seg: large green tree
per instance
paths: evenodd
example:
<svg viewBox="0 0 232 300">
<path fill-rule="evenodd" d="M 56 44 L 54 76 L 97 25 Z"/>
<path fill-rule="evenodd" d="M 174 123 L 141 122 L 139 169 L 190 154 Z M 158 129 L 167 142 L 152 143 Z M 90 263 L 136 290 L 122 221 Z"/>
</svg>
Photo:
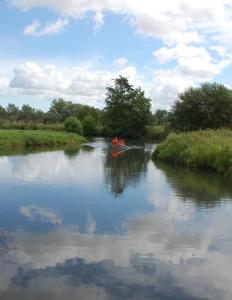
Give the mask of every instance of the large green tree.
<svg viewBox="0 0 232 300">
<path fill-rule="evenodd" d="M 174 129 L 186 131 L 191 130 L 208 129 L 212 128 L 213 129 L 232 126 L 232 91 L 223 85 L 216 83 L 205 83 L 198 87 L 191 87 L 187 89 L 179 95 L 178 99 L 174 105 L 172 109 L 171 124 Z"/>
<path fill-rule="evenodd" d="M 124 137 L 139 137 L 144 136 L 145 132 L 145 126 L 150 124 L 152 119 L 151 108 L 151 100 L 145 97 L 144 91 L 141 90 L 141 88 L 134 88 L 129 82 L 127 78 L 121 76 L 114 80 L 114 85 L 107 87 L 106 99 L 105 116 L 106 126 L 109 134 Z"/>
</svg>

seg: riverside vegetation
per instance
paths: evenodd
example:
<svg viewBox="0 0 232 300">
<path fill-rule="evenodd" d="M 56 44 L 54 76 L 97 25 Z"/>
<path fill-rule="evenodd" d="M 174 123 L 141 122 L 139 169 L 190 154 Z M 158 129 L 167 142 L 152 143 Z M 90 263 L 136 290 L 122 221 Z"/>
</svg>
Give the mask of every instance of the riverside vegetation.
<svg viewBox="0 0 232 300">
<path fill-rule="evenodd" d="M 62 132 L 43 130 L 38 130 L 34 131 L 30 130 L 0 130 L 0 154 L 7 154 L 16 152 L 21 151 L 19 152 L 26 151 L 32 149 L 39 149 L 50 148 L 48 149 L 64 147 L 75 148 L 79 147 L 82 143 L 86 141 L 85 138 L 77 134 Z"/>
<path fill-rule="evenodd" d="M 13 104 L 9 104 L 6 108 L 0 106 L 0 140 L 0 150 L 3 151 L 33 147 L 37 148 L 43 146 L 55 147 L 66 146 L 72 144 L 79 144 L 84 140 L 81 136 L 91 137 L 94 136 L 106 136 L 111 137 L 115 135 L 130 138 L 142 138 L 147 137 L 160 139 L 160 128 L 155 130 L 153 121 L 154 117 L 151 112 L 151 100 L 145 97 L 144 92 L 139 88 L 134 88 L 129 82 L 127 78 L 121 76 L 114 80 L 114 84 L 106 88 L 106 107 L 102 110 L 86 105 L 77 104 L 61 99 L 55 99 L 47 112 L 32 108 L 28 105 L 24 105 L 20 108 Z"/>
<path fill-rule="evenodd" d="M 200 168 L 208 168 L 223 174 L 228 178 L 232 178 L 232 91 L 223 85 L 216 83 L 205 83 L 198 87 L 190 87 L 180 94 L 170 111 L 158 110 L 152 115 L 151 108 L 151 101 L 140 88 L 133 87 L 125 77 L 120 76 L 114 80 L 113 85 L 106 88 L 106 95 L 105 108 L 101 110 L 87 105 L 82 105 L 59 99 L 53 101 L 49 110 L 45 112 L 31 108 L 29 105 L 23 105 L 21 109 L 10 103 L 6 108 L 0 107 L 0 139 L 0 149 L 48 146 L 62 146 L 73 144 L 79 144 L 84 141 L 83 135 L 87 137 L 96 136 L 111 137 L 116 135 L 125 138 L 139 138 L 155 140 L 160 143 L 153 154 L 153 159 L 164 160 L 183 164 L 189 167 Z"/>
<path fill-rule="evenodd" d="M 232 179 L 232 91 L 221 84 L 213 83 L 206 83 L 199 87 L 195 88 L 190 88 L 183 92 L 172 108 L 169 121 L 170 127 L 174 132 L 170 133 L 166 139 L 162 143 L 158 145 L 153 154 L 154 159 L 162 160 L 182 164 L 188 167 L 199 168 L 207 168 L 222 173 L 226 177 Z"/>
<path fill-rule="evenodd" d="M 176 134 L 172 133 L 159 145 L 158 145 L 153 154 L 153 158 L 170 162 L 183 164 L 188 167 L 199 168 L 208 168 L 223 174 L 228 178 L 232 179 L 232 130 L 227 130 L 219 129 L 217 130 L 211 130 L 199 131 Z"/>
</svg>

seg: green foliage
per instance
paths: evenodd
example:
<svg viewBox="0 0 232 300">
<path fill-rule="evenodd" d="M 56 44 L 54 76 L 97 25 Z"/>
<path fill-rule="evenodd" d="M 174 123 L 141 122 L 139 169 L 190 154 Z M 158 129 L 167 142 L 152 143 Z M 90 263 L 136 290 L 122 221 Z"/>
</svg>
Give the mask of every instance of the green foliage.
<svg viewBox="0 0 232 300">
<path fill-rule="evenodd" d="M 16 105 L 12 104 L 9 104 L 6 109 L 7 118 L 11 121 L 16 121 L 18 119 L 19 115 L 19 109 Z"/>
<path fill-rule="evenodd" d="M 53 148 L 67 146 L 78 146 L 86 140 L 77 134 L 73 134 L 64 132 L 46 131 L 36 130 L 38 131 L 20 130 L 0 130 L 0 154 L 6 153 L 6 151 L 18 150 L 22 151 L 27 149 L 36 147 L 37 148 L 42 147 L 40 148 L 46 147 Z"/>
<path fill-rule="evenodd" d="M 167 110 L 158 109 L 158 111 L 157 109 L 153 116 L 153 121 L 155 125 L 164 125 L 168 122 L 168 118 L 169 114 Z"/>
<path fill-rule="evenodd" d="M 83 133 L 82 125 L 80 121 L 81 120 L 79 120 L 75 117 L 68 117 L 65 121 L 64 125 L 66 130 L 69 132 L 76 133 L 82 135 Z"/>
<path fill-rule="evenodd" d="M 140 137 L 145 135 L 145 126 L 151 124 L 152 119 L 150 99 L 146 98 L 143 91 L 139 88 L 134 88 L 129 82 L 127 78 L 121 76 L 114 80 L 114 86 L 107 87 L 106 105 L 105 110 L 106 132 L 110 135 L 115 135 L 125 137 Z"/>
<path fill-rule="evenodd" d="M 147 127 L 146 125 L 146 138 L 150 139 L 151 140 L 159 141 L 163 140 L 167 137 L 168 133 L 168 130 L 163 126 L 148 125 Z"/>
<path fill-rule="evenodd" d="M 96 126 L 96 122 L 93 116 L 89 115 L 85 117 L 82 122 L 83 130 L 85 136 L 95 136 L 97 133 Z"/>
<path fill-rule="evenodd" d="M 160 160 L 175 162 L 183 164 L 189 167 L 200 168 L 208 168 L 224 174 L 225 176 L 230 177 L 232 168 L 232 130 L 207 130 L 205 131 L 199 131 L 188 133 L 174 134 L 170 134 L 165 141 L 158 145 L 153 154 L 153 158 L 156 158 Z"/>
<path fill-rule="evenodd" d="M 45 115 L 44 119 L 46 124 L 47 123 L 57 123 L 64 122 L 67 118 L 72 116 L 78 118 L 81 122 L 87 115 L 91 115 L 98 123 L 100 121 L 102 114 L 100 110 L 90 106 L 73 103 L 69 101 L 66 101 L 62 99 L 55 99 L 52 103 L 52 104 L 49 110 Z"/>
<path fill-rule="evenodd" d="M 16 122 L 12 123 L 8 122 L 3 122 L 5 123 L 0 124 L 0 128 L 3 129 L 9 129 L 28 130 L 41 130 L 60 131 L 65 131 L 65 128 L 63 123 L 57 124 L 52 124 L 34 123 Z"/>
<path fill-rule="evenodd" d="M 223 128 L 232 126 L 232 91 L 221 84 L 213 83 L 206 83 L 201 85 L 201 87 L 193 88 L 193 87 L 186 89 L 183 93 L 179 95 L 179 98 L 172 108 L 171 123 L 172 128 L 184 131 L 204 129 L 212 129 Z"/>
</svg>

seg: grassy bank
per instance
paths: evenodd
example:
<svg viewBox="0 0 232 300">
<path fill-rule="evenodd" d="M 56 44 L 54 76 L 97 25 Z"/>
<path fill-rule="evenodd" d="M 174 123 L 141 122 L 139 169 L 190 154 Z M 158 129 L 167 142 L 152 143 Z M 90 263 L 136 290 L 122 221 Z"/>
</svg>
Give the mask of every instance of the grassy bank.
<svg viewBox="0 0 232 300">
<path fill-rule="evenodd" d="M 48 149 L 63 147 L 77 147 L 81 145 L 85 140 L 85 138 L 76 134 L 71 134 L 71 133 L 51 131 L 39 130 L 0 130 L 0 154 L 7 154 L 8 152 L 23 151 L 33 149 L 50 148 Z"/>
<path fill-rule="evenodd" d="M 223 174 L 232 180 L 232 130 L 207 130 L 205 131 L 200 131 L 177 134 L 170 134 L 162 143 L 158 145 L 153 154 L 153 158 L 160 160 L 183 164 L 189 167 L 198 168 L 207 168 Z"/>
<path fill-rule="evenodd" d="M 13 129 L 18 130 L 41 130 L 58 131 L 65 131 L 65 128 L 63 123 L 50 124 L 36 123 L 32 123 L 16 122 L 14 123 L 6 122 L 2 124 L 0 124 L 0 129 L 5 129 L 9 130 Z"/>
</svg>

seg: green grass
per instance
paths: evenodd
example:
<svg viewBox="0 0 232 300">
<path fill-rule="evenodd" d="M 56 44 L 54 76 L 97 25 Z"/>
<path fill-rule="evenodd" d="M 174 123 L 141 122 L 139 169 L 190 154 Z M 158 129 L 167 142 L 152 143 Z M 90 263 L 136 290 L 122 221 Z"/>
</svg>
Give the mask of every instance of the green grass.
<svg viewBox="0 0 232 300">
<path fill-rule="evenodd" d="M 186 133 L 174 134 L 170 134 L 162 143 L 158 145 L 153 154 L 153 158 L 159 160 L 168 161 L 185 165 L 188 167 L 197 168 L 207 168 L 223 174 L 232 180 L 232 130 L 207 130 L 203 131 L 198 131 Z"/>
<path fill-rule="evenodd" d="M 2 129 L 6 129 L 25 130 L 42 130 L 59 131 L 65 131 L 65 128 L 63 123 L 56 124 L 52 124 L 34 123 L 17 122 L 13 123 L 6 122 L 2 124 L 1 124 L 0 128 Z"/>
<path fill-rule="evenodd" d="M 50 149 L 54 148 L 71 147 L 77 147 L 81 145 L 81 143 L 85 142 L 85 138 L 76 134 L 71 134 L 71 133 L 51 131 L 41 130 L 0 130 L 0 154 L 6 154 L 19 151 L 26 151 L 30 149 L 33 150 L 44 148 L 48 148 Z"/>
</svg>

